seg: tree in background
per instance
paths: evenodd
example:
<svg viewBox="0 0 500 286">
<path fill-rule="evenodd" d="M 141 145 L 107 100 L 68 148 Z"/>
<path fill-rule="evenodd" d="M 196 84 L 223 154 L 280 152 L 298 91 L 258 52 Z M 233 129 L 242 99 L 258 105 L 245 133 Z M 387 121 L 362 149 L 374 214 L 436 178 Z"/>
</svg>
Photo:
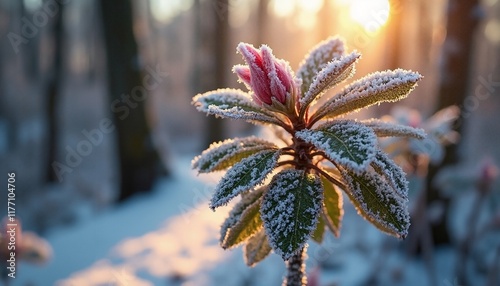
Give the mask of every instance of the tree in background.
<svg viewBox="0 0 500 286">
<path fill-rule="evenodd" d="M 47 102 L 46 100 L 47 121 L 48 119 L 47 132 L 48 136 L 47 141 L 48 152 L 47 156 L 46 179 L 47 182 L 56 182 L 56 174 L 51 164 L 56 161 L 57 147 L 57 103 L 59 100 L 61 93 L 61 86 L 63 74 L 63 48 L 62 50 L 64 32 L 63 19 L 63 14 L 64 5 L 54 2 L 58 7 L 58 13 L 56 13 L 53 19 L 54 21 L 52 30 L 53 44 L 53 56 L 52 69 L 48 76 L 47 83 L 46 94 Z"/>
<path fill-rule="evenodd" d="M 106 50 L 109 98 L 114 117 L 114 122 L 117 129 L 120 182 L 120 192 L 118 200 L 123 201 L 137 193 L 151 190 L 153 182 L 159 177 L 168 173 L 166 169 L 161 163 L 160 157 L 153 145 L 150 130 L 147 123 L 144 97 L 148 98 L 146 93 L 141 95 L 142 100 L 134 100 L 130 93 L 137 92 L 144 84 L 140 69 L 138 50 L 133 31 L 133 18 L 131 1 L 109 0 L 107 1 L 99 1 L 101 9 Z M 140 89 L 147 93 L 144 88 Z"/>
<path fill-rule="evenodd" d="M 229 36 L 229 4 L 228 0 L 213 0 L 206 2 L 195 0 L 193 8 L 194 10 L 194 19 L 193 52 L 194 65 L 191 77 L 191 84 L 194 95 L 206 90 L 220 88 L 225 85 L 226 77 L 226 71 L 228 66 Z M 219 118 L 207 118 L 206 124 L 207 130 L 204 140 L 205 145 L 215 141 L 219 141 L 225 138 L 223 123 Z M 206 11 L 211 11 L 211 13 L 206 13 Z"/>
<path fill-rule="evenodd" d="M 480 19 L 480 13 L 478 13 L 480 5 L 478 0 L 467 0 L 463 1 L 455 0 L 449 0 L 447 8 L 446 36 L 441 53 L 441 60 L 439 90 L 439 95 L 436 109 L 439 110 L 452 105 L 462 106 L 464 100 L 469 92 L 470 72 L 472 65 L 475 32 Z M 439 200 L 443 201 L 448 209 L 448 201 L 440 196 L 440 192 L 432 183 L 439 170 L 444 167 L 458 163 L 459 159 L 457 152 L 457 145 L 452 144 L 446 147 L 445 156 L 441 165 L 430 167 L 427 179 L 428 201 L 432 201 Z M 436 244 L 445 243 L 450 243 L 450 238 L 446 227 L 447 217 L 447 211 L 444 216 L 437 224 L 433 225 L 433 239 Z M 455 125 L 454 130 L 461 132 L 462 130 L 463 122 Z"/>
</svg>

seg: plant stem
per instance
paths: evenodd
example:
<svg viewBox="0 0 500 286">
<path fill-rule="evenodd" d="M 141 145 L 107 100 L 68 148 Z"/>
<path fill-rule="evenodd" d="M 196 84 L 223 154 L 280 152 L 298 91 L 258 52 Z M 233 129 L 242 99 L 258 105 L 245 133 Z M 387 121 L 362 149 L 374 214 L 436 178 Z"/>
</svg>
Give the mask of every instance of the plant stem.
<svg viewBox="0 0 500 286">
<path fill-rule="evenodd" d="M 305 274 L 305 266 L 304 261 L 306 257 L 306 253 L 307 245 L 298 252 L 290 258 L 287 262 L 287 275 L 282 285 L 285 286 L 303 286 L 307 285 L 307 278 Z"/>
</svg>

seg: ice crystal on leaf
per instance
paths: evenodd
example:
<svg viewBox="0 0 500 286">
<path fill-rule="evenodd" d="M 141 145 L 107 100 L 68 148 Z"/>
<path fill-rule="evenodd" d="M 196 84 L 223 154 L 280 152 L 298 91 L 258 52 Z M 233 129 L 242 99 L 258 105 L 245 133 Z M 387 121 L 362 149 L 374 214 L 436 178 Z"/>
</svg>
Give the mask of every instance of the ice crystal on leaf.
<svg viewBox="0 0 500 286">
<path fill-rule="evenodd" d="M 319 97 L 326 94 L 327 90 L 351 77 L 355 71 L 355 65 L 361 55 L 355 51 L 347 54 L 344 42 L 338 38 L 330 38 L 316 45 L 304 59 L 295 75 L 287 62 L 274 56 L 270 48 L 264 45 L 258 49 L 248 44 L 240 43 L 237 49 L 247 65 L 236 65 L 233 69 L 239 80 L 249 89 L 247 93 L 238 89 L 221 89 L 194 96 L 193 103 L 199 111 L 219 117 L 243 120 L 258 124 L 271 124 L 276 137 L 282 139 L 284 146 L 253 137 L 228 140 L 213 144 L 192 162 L 193 167 L 203 173 L 228 169 L 216 188 L 210 204 L 212 209 L 225 205 L 240 194 L 242 198 L 235 206 L 222 226 L 220 240 L 222 248 L 231 248 L 244 243 L 245 262 L 251 267 L 266 257 L 272 250 L 285 260 L 296 261 L 296 257 L 301 254 L 309 237 L 320 243 L 325 230 L 329 230 L 339 237 L 343 214 L 342 192 L 347 195 L 362 217 L 384 232 L 403 239 L 409 229 L 408 198 L 408 183 L 402 169 L 383 152 L 377 137 L 408 137 L 413 140 L 424 139 L 425 133 L 415 125 L 408 126 L 385 120 L 360 121 L 339 119 L 338 117 L 377 104 L 404 99 L 416 86 L 421 77 L 418 73 L 399 69 L 374 73 L 353 82 L 332 97 L 319 101 Z M 290 265 L 289 271 L 298 268 Z"/>
<path fill-rule="evenodd" d="M 271 245 L 277 254 L 281 255 L 285 260 L 289 259 L 292 255 L 301 250 L 312 232 L 314 231 L 321 209 L 322 201 L 322 190 L 320 180 L 316 175 L 308 174 L 304 170 L 287 169 L 275 175 L 269 185 L 269 190 L 265 193 L 261 208 L 261 216 Z"/>
</svg>

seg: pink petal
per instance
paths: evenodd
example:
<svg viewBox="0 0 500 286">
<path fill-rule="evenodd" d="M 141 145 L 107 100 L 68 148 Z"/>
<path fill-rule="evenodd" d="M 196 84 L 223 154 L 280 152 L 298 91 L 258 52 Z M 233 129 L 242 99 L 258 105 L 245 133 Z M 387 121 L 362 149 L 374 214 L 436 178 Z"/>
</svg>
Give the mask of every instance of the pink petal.
<svg viewBox="0 0 500 286">
<path fill-rule="evenodd" d="M 277 63 L 277 59 L 273 56 L 272 51 L 269 47 L 264 45 L 261 47 L 262 59 L 263 57 L 264 68 L 267 73 L 268 79 L 270 86 L 271 94 L 280 102 L 285 104 L 287 93 L 287 91 L 281 80 L 279 79 L 276 68 Z"/>
<path fill-rule="evenodd" d="M 248 66 L 241 65 L 237 65 L 233 67 L 233 72 L 235 72 L 241 81 L 248 87 L 252 86 L 251 85 L 251 77 L 250 70 Z"/>
</svg>

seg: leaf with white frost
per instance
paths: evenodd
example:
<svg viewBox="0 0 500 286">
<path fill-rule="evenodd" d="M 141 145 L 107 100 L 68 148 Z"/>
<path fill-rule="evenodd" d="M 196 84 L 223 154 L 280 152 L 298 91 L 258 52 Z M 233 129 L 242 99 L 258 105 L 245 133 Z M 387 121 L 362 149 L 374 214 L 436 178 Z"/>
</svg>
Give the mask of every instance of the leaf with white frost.
<svg viewBox="0 0 500 286">
<path fill-rule="evenodd" d="M 374 160 L 371 164 L 375 171 L 381 175 L 384 176 L 387 181 L 392 187 L 396 193 L 404 199 L 408 199 L 408 182 L 406 178 L 405 173 L 401 168 L 382 151 L 378 150 Z"/>
<path fill-rule="evenodd" d="M 415 128 L 408 126 L 380 120 L 374 119 L 366 121 L 362 121 L 362 123 L 369 127 L 373 129 L 375 133 L 378 137 L 412 137 L 418 139 L 423 139 L 427 136 L 424 130 L 420 128 Z"/>
<path fill-rule="evenodd" d="M 379 174 L 367 171 L 361 174 L 357 174 L 348 170 L 341 170 L 343 179 L 347 183 L 348 189 L 346 192 L 348 196 L 360 215 L 370 222 L 380 230 L 399 238 L 406 238 L 410 224 L 409 212 L 407 204 L 408 200 L 394 193 L 391 187 Z"/>
<path fill-rule="evenodd" d="M 275 167 L 278 161 L 280 154 L 280 150 L 265 150 L 245 158 L 228 170 L 215 189 L 215 193 L 212 198 L 210 204 L 210 208 L 214 209 L 228 203 L 233 198 L 239 194 L 252 188 L 263 181 L 267 176 Z"/>
<path fill-rule="evenodd" d="M 323 217 L 320 215 L 318 218 L 318 222 L 316 228 L 312 234 L 311 237 L 312 241 L 313 240 L 319 244 L 322 243 L 324 235 L 325 229 L 325 223 Z"/>
<path fill-rule="evenodd" d="M 329 159 L 352 170 L 361 171 L 367 167 L 374 157 L 376 150 L 376 137 L 373 131 L 369 128 L 360 123 L 350 120 L 337 120 L 323 124 L 314 130 L 306 129 L 302 130 L 296 133 L 296 137 L 314 145 L 318 149 L 324 152 Z"/>
<path fill-rule="evenodd" d="M 230 139 L 216 143 L 212 143 L 209 148 L 204 151 L 192 161 L 192 167 L 198 169 L 200 173 L 205 173 L 227 169 L 243 159 L 260 151 L 267 150 L 277 149 L 276 145 L 268 141 L 261 139 L 251 136 L 253 137 Z"/>
<path fill-rule="evenodd" d="M 338 237 L 340 236 L 340 230 L 343 216 L 344 212 L 343 207 L 343 199 L 341 191 L 330 182 L 329 180 L 322 176 L 321 179 L 323 185 L 324 193 L 324 198 L 323 215 L 325 223 L 335 236 Z"/>
<path fill-rule="evenodd" d="M 345 47 L 344 41 L 339 38 L 335 37 L 331 37 L 321 42 L 311 49 L 301 63 L 297 71 L 297 77 L 302 78 L 301 95 L 304 96 L 309 89 L 314 80 L 316 76 L 327 64 L 333 60 L 338 59 L 344 54 Z"/>
<path fill-rule="evenodd" d="M 361 55 L 355 51 L 346 56 L 342 56 L 340 59 L 336 59 L 330 62 L 322 69 L 318 73 L 315 77 L 308 90 L 300 100 L 302 108 L 306 108 L 312 102 L 317 99 L 329 89 L 341 82 L 351 77 L 355 71 L 355 64 Z"/>
<path fill-rule="evenodd" d="M 192 103 L 196 106 L 197 110 L 212 115 L 223 118 L 240 119 L 254 123 L 255 121 L 280 125 L 280 121 L 271 113 L 263 109 L 254 102 L 249 94 L 238 89 L 225 88 L 208 92 L 195 96 Z"/>
<path fill-rule="evenodd" d="M 220 234 L 220 244 L 222 245 L 228 231 L 228 230 L 232 228 L 241 221 L 242 215 L 248 207 L 252 205 L 256 202 L 260 202 L 263 194 L 267 188 L 265 186 L 252 191 L 246 193 L 242 198 L 233 208 L 224 222 L 221 227 Z"/>
<path fill-rule="evenodd" d="M 393 102 L 398 101 L 404 98 L 413 90 L 417 83 L 421 79 L 421 75 L 415 72 L 399 69 L 392 71 L 389 70 L 381 72 L 376 72 L 368 75 L 363 78 L 356 81 L 349 85 L 342 91 L 329 100 L 322 106 L 318 110 L 314 116 L 315 119 L 326 118 L 331 118 L 361 109 L 382 102 Z"/>
<path fill-rule="evenodd" d="M 269 185 L 269 189 L 264 195 L 261 207 L 261 216 L 270 244 L 276 253 L 282 256 L 283 260 L 287 260 L 293 255 L 302 249 L 307 240 L 315 229 L 321 209 L 323 197 L 323 193 L 321 183 L 319 179 L 316 175 L 306 173 L 305 171 L 292 169 L 286 169 L 275 175 Z"/>
<path fill-rule="evenodd" d="M 268 242 L 267 236 L 264 229 L 262 229 L 249 239 L 247 243 L 244 248 L 244 252 L 245 262 L 250 267 L 254 266 L 265 258 L 269 255 L 272 249 Z"/>
<path fill-rule="evenodd" d="M 244 209 L 238 217 L 235 223 L 226 223 L 222 225 L 230 225 L 226 230 L 221 237 L 221 244 L 222 248 L 226 249 L 234 247 L 245 241 L 250 237 L 262 229 L 263 223 L 260 217 L 260 207 L 262 191 L 260 191 L 260 196 L 250 204 L 246 205 L 250 200 L 246 196 L 242 201 L 243 206 L 239 205 L 235 206 L 238 211 L 244 207 Z M 234 216 L 226 219 L 234 222 Z"/>
</svg>

